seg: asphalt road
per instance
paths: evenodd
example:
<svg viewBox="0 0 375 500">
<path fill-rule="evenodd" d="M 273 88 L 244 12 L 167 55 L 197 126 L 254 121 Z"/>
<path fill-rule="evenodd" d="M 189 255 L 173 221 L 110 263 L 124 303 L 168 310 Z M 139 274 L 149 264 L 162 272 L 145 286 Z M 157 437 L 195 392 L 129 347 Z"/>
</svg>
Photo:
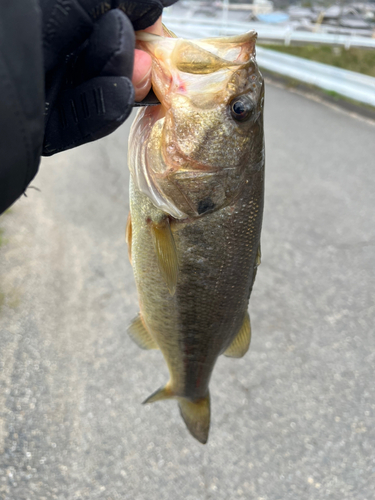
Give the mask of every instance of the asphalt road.
<svg viewBox="0 0 375 500">
<path fill-rule="evenodd" d="M 209 443 L 204 447 L 188 435 L 174 400 L 143 407 L 140 402 L 167 380 L 167 370 L 159 351 L 141 351 L 125 334 L 127 323 L 138 311 L 135 288 L 124 239 L 128 207 L 127 135 L 130 121 L 109 138 L 45 160 L 31 190 L 0 219 L 3 243 L 0 249 L 0 346 L 0 500 L 148 500 L 152 499 L 279 500 L 372 500 L 375 496 L 375 386 L 374 381 L 375 255 L 374 192 L 375 124 L 269 84 L 266 93 L 266 145 L 267 149 L 266 204 L 262 242 L 263 257 L 250 305 L 254 338 L 249 352 L 241 361 L 222 357 L 215 368 L 211 385 L 212 421 Z"/>
</svg>

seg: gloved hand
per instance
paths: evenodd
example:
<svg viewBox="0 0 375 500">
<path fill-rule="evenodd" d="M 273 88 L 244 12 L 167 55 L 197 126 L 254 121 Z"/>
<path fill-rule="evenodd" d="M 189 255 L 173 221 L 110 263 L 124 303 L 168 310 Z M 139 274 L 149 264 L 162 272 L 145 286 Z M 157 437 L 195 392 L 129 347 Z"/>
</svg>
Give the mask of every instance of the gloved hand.
<svg viewBox="0 0 375 500">
<path fill-rule="evenodd" d="M 46 78 L 45 83 L 46 104 L 43 155 L 47 156 L 106 136 L 123 123 L 130 114 L 134 101 L 134 90 L 131 82 L 133 67 L 135 40 L 134 30 L 144 29 L 154 23 L 162 13 L 163 8 L 172 4 L 177 0 L 85 0 L 39 0 L 42 12 L 43 52 Z"/>
</svg>

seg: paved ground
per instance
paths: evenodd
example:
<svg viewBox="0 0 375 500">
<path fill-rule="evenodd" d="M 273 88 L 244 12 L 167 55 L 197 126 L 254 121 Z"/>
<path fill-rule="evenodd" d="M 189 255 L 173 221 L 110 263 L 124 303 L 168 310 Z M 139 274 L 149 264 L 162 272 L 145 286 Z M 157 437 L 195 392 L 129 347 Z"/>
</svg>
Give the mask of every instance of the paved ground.
<svg viewBox="0 0 375 500">
<path fill-rule="evenodd" d="M 266 104 L 267 192 L 263 239 L 263 257 L 250 307 L 254 336 L 250 351 L 243 360 L 220 359 L 212 379 L 212 424 L 209 443 L 204 447 L 189 436 L 173 401 L 143 407 L 140 402 L 168 379 L 161 353 L 140 351 L 125 335 L 126 325 L 138 310 L 135 289 L 123 234 L 128 211 L 126 149 L 128 125 L 107 139 L 45 161 L 33 185 L 42 191 L 32 190 L 0 219 L 4 242 L 0 250 L 1 293 L 0 332 L 0 500 L 128 500 L 214 499 L 299 500 L 304 499 L 371 500 L 375 497 L 374 274 L 375 258 L 374 191 L 375 125 L 367 122 L 269 84 Z"/>
</svg>

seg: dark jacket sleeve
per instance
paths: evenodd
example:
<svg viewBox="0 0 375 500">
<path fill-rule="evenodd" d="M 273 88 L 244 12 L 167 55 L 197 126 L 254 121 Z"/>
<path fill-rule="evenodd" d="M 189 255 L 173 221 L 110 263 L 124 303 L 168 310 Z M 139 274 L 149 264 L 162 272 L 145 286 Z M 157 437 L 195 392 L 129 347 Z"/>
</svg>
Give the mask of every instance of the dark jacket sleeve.
<svg viewBox="0 0 375 500">
<path fill-rule="evenodd" d="M 37 172 L 40 159 L 44 129 L 44 77 L 42 59 L 42 50 L 40 16 L 37 0 L 0 0 L 0 213 L 7 209 L 24 191 Z"/>
</svg>

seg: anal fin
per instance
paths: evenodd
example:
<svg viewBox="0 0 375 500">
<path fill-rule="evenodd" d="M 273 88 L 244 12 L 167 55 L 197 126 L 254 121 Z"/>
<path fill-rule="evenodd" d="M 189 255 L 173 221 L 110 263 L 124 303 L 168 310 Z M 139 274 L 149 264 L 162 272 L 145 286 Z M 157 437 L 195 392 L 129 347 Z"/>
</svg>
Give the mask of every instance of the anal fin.
<svg viewBox="0 0 375 500">
<path fill-rule="evenodd" d="M 169 383 L 164 387 L 159 389 L 150 395 L 142 404 L 147 404 L 167 399 L 171 399 L 175 397 L 170 387 Z"/>
<path fill-rule="evenodd" d="M 242 325 L 238 333 L 230 345 L 223 354 L 229 357 L 240 358 L 244 356 L 248 350 L 250 343 L 251 336 L 251 332 L 250 317 L 247 311 Z"/>
<path fill-rule="evenodd" d="M 158 345 L 151 335 L 147 330 L 142 321 L 140 314 L 138 314 L 132 321 L 128 328 L 127 332 L 132 340 L 141 348 L 146 350 L 151 349 L 158 349 Z"/>
<path fill-rule="evenodd" d="M 170 226 L 169 218 L 165 218 L 160 224 L 152 223 L 151 227 L 151 231 L 160 271 L 165 281 L 171 295 L 174 295 L 177 282 L 178 267 L 177 252 L 173 235 Z"/>
</svg>

